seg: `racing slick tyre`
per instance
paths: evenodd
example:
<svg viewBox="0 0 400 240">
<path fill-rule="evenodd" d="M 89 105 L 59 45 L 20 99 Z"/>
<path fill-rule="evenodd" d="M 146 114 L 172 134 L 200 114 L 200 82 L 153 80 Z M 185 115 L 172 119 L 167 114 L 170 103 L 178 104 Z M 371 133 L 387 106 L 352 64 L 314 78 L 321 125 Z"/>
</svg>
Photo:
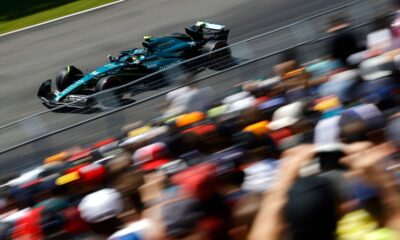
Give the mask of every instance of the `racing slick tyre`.
<svg viewBox="0 0 400 240">
<path fill-rule="evenodd" d="M 119 89 L 114 91 L 109 91 L 108 93 L 102 94 L 99 95 L 99 99 L 96 99 L 96 102 L 108 107 L 116 107 L 121 106 L 123 95 L 123 89 Z M 123 85 L 123 83 L 122 79 L 116 76 L 107 76 L 100 78 L 95 87 L 96 92 L 99 92 L 111 89 Z"/>
<path fill-rule="evenodd" d="M 122 79 L 118 77 L 114 76 L 106 76 L 104 77 L 103 77 L 97 82 L 96 87 L 96 91 L 102 91 L 117 87 L 122 85 Z"/>
<path fill-rule="evenodd" d="M 56 88 L 60 91 L 62 91 L 70 85 L 76 81 L 83 76 L 83 72 L 74 66 L 70 65 L 69 65 L 57 72 L 56 77 Z"/>
<path fill-rule="evenodd" d="M 218 41 L 214 40 L 207 42 L 203 47 L 202 54 L 209 54 L 208 57 L 208 68 L 212 70 L 218 70 L 216 71 L 222 70 L 227 67 L 229 67 L 232 60 L 230 48 L 227 48 L 228 45 L 226 41 Z M 222 50 L 220 50 L 222 48 L 226 48 Z"/>
</svg>

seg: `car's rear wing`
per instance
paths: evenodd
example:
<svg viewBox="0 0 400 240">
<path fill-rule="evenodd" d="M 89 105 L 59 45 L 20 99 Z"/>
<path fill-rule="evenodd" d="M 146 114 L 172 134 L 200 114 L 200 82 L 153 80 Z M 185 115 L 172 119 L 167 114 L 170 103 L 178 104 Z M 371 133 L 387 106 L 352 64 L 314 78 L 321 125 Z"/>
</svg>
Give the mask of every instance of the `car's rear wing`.
<svg viewBox="0 0 400 240">
<path fill-rule="evenodd" d="M 206 29 L 218 31 L 221 31 L 225 29 L 225 26 L 223 25 L 211 23 L 206 22 L 202 21 L 197 21 L 197 24 L 196 22 L 195 26 L 200 27 Z"/>
<path fill-rule="evenodd" d="M 185 29 L 187 33 L 195 39 L 200 40 L 222 40 L 226 41 L 228 37 L 229 32 L 229 28 L 228 30 L 225 25 L 218 24 L 205 22 L 203 21 L 199 21 L 195 24 L 191 26 L 190 26 Z"/>
</svg>

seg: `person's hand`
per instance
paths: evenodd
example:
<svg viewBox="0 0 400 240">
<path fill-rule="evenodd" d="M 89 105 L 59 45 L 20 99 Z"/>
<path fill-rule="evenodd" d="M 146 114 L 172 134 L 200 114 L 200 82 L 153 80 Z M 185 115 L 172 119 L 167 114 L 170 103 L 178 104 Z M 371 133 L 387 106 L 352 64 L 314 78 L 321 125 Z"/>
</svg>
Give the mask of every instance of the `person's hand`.
<svg viewBox="0 0 400 240">
<path fill-rule="evenodd" d="M 395 174 L 389 170 L 388 165 L 385 160 L 397 150 L 393 145 L 386 143 L 375 146 L 368 142 L 361 142 L 348 145 L 343 149 L 347 156 L 341 159 L 342 163 L 347 164 L 351 169 L 350 176 L 354 177 L 355 176 L 363 180 L 370 185 L 375 187 L 379 193 L 382 206 L 385 212 L 385 218 L 386 226 L 396 230 L 400 232 L 400 193 Z"/>
<path fill-rule="evenodd" d="M 266 193 L 266 195 L 262 202 L 261 208 L 256 218 L 248 239 L 251 240 L 267 239 L 272 240 L 280 238 L 286 227 L 283 214 L 283 210 L 287 202 L 288 194 L 289 189 L 298 178 L 300 173 L 301 168 L 311 161 L 314 157 L 315 151 L 315 146 L 310 144 L 308 145 L 300 145 L 284 152 L 279 166 L 279 174 L 276 180 L 276 183 L 272 189 Z"/>
<path fill-rule="evenodd" d="M 315 152 L 315 146 L 311 144 L 304 144 L 289 149 L 283 153 L 280 161 L 279 170 L 279 176 L 276 183 L 276 187 L 280 189 L 284 188 L 286 192 L 299 177 L 300 172 L 301 168 L 308 164 L 314 158 Z"/>
<path fill-rule="evenodd" d="M 384 158 L 395 152 L 396 150 L 392 145 L 388 144 L 383 144 L 376 146 L 369 142 L 358 142 L 353 144 L 347 145 L 343 150 L 347 157 L 342 158 L 341 162 L 349 166 L 351 170 L 350 175 L 359 177 L 366 181 L 367 183 L 379 188 L 384 186 L 379 185 L 386 183 L 382 183 L 382 179 L 383 175 L 387 176 L 386 167 L 384 162 Z"/>
</svg>

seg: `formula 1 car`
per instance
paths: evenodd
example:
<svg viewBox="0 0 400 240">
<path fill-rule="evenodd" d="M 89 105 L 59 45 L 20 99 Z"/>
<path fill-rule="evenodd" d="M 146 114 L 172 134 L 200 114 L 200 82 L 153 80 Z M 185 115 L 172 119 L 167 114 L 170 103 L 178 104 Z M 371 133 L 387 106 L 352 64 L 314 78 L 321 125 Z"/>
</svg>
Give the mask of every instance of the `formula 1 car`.
<svg viewBox="0 0 400 240">
<path fill-rule="evenodd" d="M 67 105 L 79 108 L 85 107 L 93 103 L 88 97 L 94 93 L 121 86 L 155 72 L 165 69 L 189 59 L 202 55 L 196 61 L 185 61 L 192 64 L 187 64 L 183 63 L 184 68 L 188 70 L 192 70 L 197 66 L 207 67 L 214 70 L 218 70 L 224 63 L 226 58 L 230 58 L 230 52 L 227 41 L 229 30 L 223 25 L 208 23 L 199 21 L 195 24 L 185 28 L 186 34 L 175 33 L 170 36 L 159 37 L 145 36 L 142 43 L 143 47 L 122 51 L 118 57 L 108 56 L 108 63 L 86 74 L 77 68 L 71 65 L 64 68 L 57 73 L 53 84 L 51 79 L 42 83 L 37 94 L 47 108 L 53 108 L 62 105 Z M 163 84 L 155 83 L 151 78 L 145 82 L 140 84 L 141 90 L 154 89 Z M 221 48 L 225 48 L 214 53 L 210 53 Z"/>
</svg>

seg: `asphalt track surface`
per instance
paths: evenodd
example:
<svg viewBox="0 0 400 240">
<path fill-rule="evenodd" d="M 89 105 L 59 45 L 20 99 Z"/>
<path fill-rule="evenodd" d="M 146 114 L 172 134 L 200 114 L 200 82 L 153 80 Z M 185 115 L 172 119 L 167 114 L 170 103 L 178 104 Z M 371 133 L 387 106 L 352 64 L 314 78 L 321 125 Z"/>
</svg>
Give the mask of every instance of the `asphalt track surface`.
<svg viewBox="0 0 400 240">
<path fill-rule="evenodd" d="M 226 24 L 231 29 L 230 42 L 235 42 L 280 26 L 340 2 L 336 0 L 292 0 L 288 1 L 274 0 L 199 0 L 182 1 L 174 0 L 127 0 L 126 2 L 103 9 L 1 38 L 0 39 L 0 99 L 1 103 L 0 116 L 0 125 L 45 109 L 36 96 L 37 89 L 41 82 L 55 76 L 56 71 L 68 64 L 73 64 L 84 69 L 91 69 L 104 63 L 107 53 L 117 54 L 121 50 L 140 45 L 141 37 L 145 34 L 160 35 L 182 31 L 184 27 L 200 19 Z"/>
<path fill-rule="evenodd" d="M 328 0 L 292 0 L 288 1 L 276 0 L 201 0 L 188 0 L 184 1 L 172 0 L 127 0 L 126 2 L 92 12 L 0 38 L 0 99 L 1 103 L 0 114 L 0 125 L 45 109 L 36 96 L 37 89 L 41 82 L 54 76 L 57 70 L 69 63 L 85 69 L 91 69 L 104 63 L 107 52 L 115 55 L 121 50 L 134 47 L 140 45 L 141 39 L 144 34 L 161 35 L 182 31 L 184 27 L 200 20 L 223 23 L 231 29 L 230 42 L 236 42 L 244 39 L 276 28 L 346 1 Z M 1 158 L 0 173 L 27 164 L 30 159 L 14 159 L 9 155 L 7 159 Z M 66 140 L 86 137 L 85 133 L 79 132 L 57 141 L 65 141 L 66 146 L 74 143 Z M 99 124 L 88 131 L 103 131 L 107 126 Z M 62 119 L 69 116 L 65 114 L 53 113 L 50 118 Z M 19 155 L 24 152 L 28 153 L 34 149 L 20 149 Z M 30 126 L 24 126 L 27 131 L 33 131 Z M 0 141 L 8 141 L 2 135 Z M 214 81 L 223 82 L 217 77 Z"/>
</svg>

